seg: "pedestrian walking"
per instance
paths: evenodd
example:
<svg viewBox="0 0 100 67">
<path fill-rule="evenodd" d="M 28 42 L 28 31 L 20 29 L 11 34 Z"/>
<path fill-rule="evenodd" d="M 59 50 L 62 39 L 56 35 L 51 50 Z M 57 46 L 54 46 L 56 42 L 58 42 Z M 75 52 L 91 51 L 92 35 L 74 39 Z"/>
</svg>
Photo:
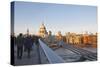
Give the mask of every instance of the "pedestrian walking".
<svg viewBox="0 0 100 67">
<path fill-rule="evenodd" d="M 27 57 L 30 58 L 32 56 L 30 56 L 33 44 L 33 42 L 31 36 L 28 35 L 25 39 L 24 43 L 25 49 L 27 53 Z"/>
<path fill-rule="evenodd" d="M 17 38 L 17 42 L 16 40 L 17 44 L 17 57 L 18 59 L 22 59 L 23 51 L 23 43 L 24 45 L 22 33 L 21 32 Z"/>
</svg>

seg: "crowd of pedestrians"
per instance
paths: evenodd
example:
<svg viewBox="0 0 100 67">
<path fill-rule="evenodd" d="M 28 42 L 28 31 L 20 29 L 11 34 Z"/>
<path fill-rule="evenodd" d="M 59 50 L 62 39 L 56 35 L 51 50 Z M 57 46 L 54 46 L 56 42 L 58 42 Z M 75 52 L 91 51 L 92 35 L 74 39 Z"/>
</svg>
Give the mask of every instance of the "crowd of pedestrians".
<svg viewBox="0 0 100 67">
<path fill-rule="evenodd" d="M 16 37 L 15 42 L 15 44 L 17 48 L 17 59 L 22 59 L 22 58 L 24 54 L 22 53 L 27 52 L 27 58 L 30 58 L 31 56 L 31 51 L 33 50 L 32 47 L 34 47 L 34 43 L 37 43 L 38 42 L 38 38 L 36 36 L 32 37 L 33 36 L 28 35 L 25 37 L 24 38 L 22 33 L 21 33 Z"/>
</svg>

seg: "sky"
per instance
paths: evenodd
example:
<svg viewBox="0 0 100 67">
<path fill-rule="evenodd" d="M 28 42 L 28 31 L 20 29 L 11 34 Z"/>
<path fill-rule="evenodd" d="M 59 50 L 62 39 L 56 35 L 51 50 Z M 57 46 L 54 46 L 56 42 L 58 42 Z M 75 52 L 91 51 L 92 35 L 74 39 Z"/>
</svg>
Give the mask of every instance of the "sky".
<svg viewBox="0 0 100 67">
<path fill-rule="evenodd" d="M 14 11 L 15 9 L 14 16 L 14 27 L 15 35 L 20 34 L 18 33 L 23 33 L 25 34 L 28 28 L 31 34 L 37 34 L 39 30 L 40 25 L 41 25 L 43 22 L 45 26 L 47 31 L 52 31 L 52 34 L 56 34 L 60 30 L 63 35 L 67 32 L 83 33 L 83 32 L 87 31 L 92 33 L 96 33 L 97 31 L 97 7 L 95 6 L 78 5 L 61 4 L 56 4 L 44 3 L 28 2 L 15 2 Z"/>
</svg>

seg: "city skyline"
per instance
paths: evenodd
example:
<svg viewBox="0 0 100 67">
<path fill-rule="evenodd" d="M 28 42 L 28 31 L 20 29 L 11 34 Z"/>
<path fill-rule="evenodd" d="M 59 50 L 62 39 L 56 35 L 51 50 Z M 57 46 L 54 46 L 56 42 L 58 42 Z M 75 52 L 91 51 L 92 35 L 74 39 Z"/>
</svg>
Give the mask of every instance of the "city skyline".
<svg viewBox="0 0 100 67">
<path fill-rule="evenodd" d="M 63 35 L 67 32 L 71 32 L 80 33 L 87 31 L 92 33 L 96 33 L 97 31 L 97 7 L 95 6 L 90 6 L 76 5 L 58 4 L 42 3 L 35 3 L 27 2 L 29 3 L 23 2 L 15 2 L 15 13 L 14 28 L 15 34 L 23 33 L 25 34 L 28 28 L 31 34 L 37 34 L 39 30 L 40 25 L 41 25 L 43 22 L 47 30 L 48 31 L 52 31 L 52 34 L 56 34 L 60 30 Z"/>
</svg>

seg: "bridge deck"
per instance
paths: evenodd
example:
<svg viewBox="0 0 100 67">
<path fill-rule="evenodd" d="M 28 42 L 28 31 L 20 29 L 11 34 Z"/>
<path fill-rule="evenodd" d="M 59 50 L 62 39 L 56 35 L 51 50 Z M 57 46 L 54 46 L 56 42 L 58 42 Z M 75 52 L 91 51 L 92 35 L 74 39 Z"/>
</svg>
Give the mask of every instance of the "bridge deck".
<svg viewBox="0 0 100 67">
<path fill-rule="evenodd" d="M 68 49 L 76 53 L 77 54 L 81 55 L 88 60 L 93 61 L 97 60 L 97 53 L 94 53 L 90 51 L 82 49 L 83 48 L 79 48 L 71 45 L 65 44 L 64 43 L 63 48 L 64 48 Z"/>
<path fill-rule="evenodd" d="M 72 60 L 67 60 L 71 57 L 67 55 L 68 54 L 67 52 L 66 54 L 67 51 L 68 52 L 69 49 L 69 52 L 70 55 L 70 52 L 74 53 L 74 56 L 76 56 L 80 57 L 81 56 L 87 59 L 88 60 L 94 60 L 92 61 L 97 60 L 97 54 L 89 51 L 87 50 L 82 49 L 77 47 L 65 44 L 61 47 L 65 50 L 60 53 L 63 53 L 64 51 L 65 53 L 64 53 L 65 55 L 64 54 L 62 58 L 58 53 L 57 55 L 55 51 L 54 51 L 46 45 L 43 41 L 39 39 L 39 44 L 34 44 L 33 50 L 31 52 L 31 58 L 27 58 L 27 53 L 25 52 L 23 52 L 23 56 L 22 59 L 17 59 L 17 47 L 16 46 L 14 47 L 15 51 L 14 53 L 15 57 L 15 65 L 31 65 L 36 64 L 40 64 L 44 63 L 42 64 L 51 63 L 49 64 L 54 63 L 61 63 L 68 62 L 70 61 L 71 62 L 72 61 L 74 61 Z M 66 56 L 67 56 L 67 57 L 66 61 L 64 58 L 66 58 Z M 78 58 L 74 57 L 72 57 L 76 59 Z M 79 57 L 78 59 L 80 59 Z"/>
<path fill-rule="evenodd" d="M 51 63 L 64 63 L 65 61 L 52 50 L 43 42 L 39 39 L 40 46 L 41 46 L 44 51 L 45 54 L 50 64 Z"/>
<path fill-rule="evenodd" d="M 17 51 L 16 50 L 17 50 L 15 46 L 15 66 L 16 65 L 28 65 L 39 64 L 39 57 L 37 49 L 37 47 L 38 46 L 34 45 L 33 50 L 31 52 L 31 57 L 29 58 L 27 58 L 27 53 L 25 52 L 23 52 L 23 56 L 22 59 L 17 59 Z"/>
</svg>

